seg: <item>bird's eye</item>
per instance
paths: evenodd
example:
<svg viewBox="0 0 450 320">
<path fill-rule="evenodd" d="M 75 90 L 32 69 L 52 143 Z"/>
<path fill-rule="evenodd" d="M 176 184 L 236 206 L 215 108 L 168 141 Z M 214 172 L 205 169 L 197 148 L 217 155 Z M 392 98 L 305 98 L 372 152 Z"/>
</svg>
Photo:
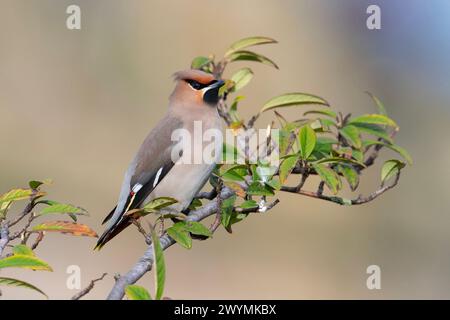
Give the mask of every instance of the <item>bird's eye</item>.
<svg viewBox="0 0 450 320">
<path fill-rule="evenodd" d="M 205 87 L 204 85 L 194 80 L 186 80 L 186 81 L 193 89 L 198 90 L 199 90 Z"/>
</svg>

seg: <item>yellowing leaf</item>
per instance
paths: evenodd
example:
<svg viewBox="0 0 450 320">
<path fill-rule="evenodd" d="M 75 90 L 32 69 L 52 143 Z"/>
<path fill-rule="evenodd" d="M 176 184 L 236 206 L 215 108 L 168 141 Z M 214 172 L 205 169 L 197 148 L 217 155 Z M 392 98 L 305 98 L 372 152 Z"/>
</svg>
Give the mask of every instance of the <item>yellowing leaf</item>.
<svg viewBox="0 0 450 320">
<path fill-rule="evenodd" d="M 45 262 L 34 256 L 19 254 L 14 254 L 14 255 L 4 258 L 0 260 L 0 269 L 13 267 L 20 268 L 26 268 L 34 270 L 53 271 L 51 267 Z"/>
<path fill-rule="evenodd" d="M 28 283 L 21 280 L 11 278 L 1 277 L 0 278 L 0 286 L 10 286 L 26 288 L 39 292 L 47 298 L 49 297 L 43 292 L 43 291 L 36 287 Z"/>
<path fill-rule="evenodd" d="M 13 189 L 0 196 L 0 203 L 5 202 L 22 200 L 30 198 L 33 192 L 31 189 Z"/>
<path fill-rule="evenodd" d="M 273 98 L 266 102 L 260 112 L 265 112 L 265 111 L 280 107 L 292 106 L 297 105 L 305 105 L 316 104 L 320 105 L 329 106 L 328 102 L 321 98 L 317 96 L 309 94 L 304 93 L 295 93 L 289 93 L 278 96 Z"/>
<path fill-rule="evenodd" d="M 50 221 L 34 226 L 31 231 L 41 231 L 58 232 L 66 234 L 70 234 L 74 236 L 82 236 L 97 237 L 97 233 L 88 226 L 87 225 L 64 221 Z"/>
<path fill-rule="evenodd" d="M 129 300 L 151 300 L 150 294 L 148 292 L 144 287 L 137 285 L 127 285 L 125 289 L 125 293 Z"/>
<path fill-rule="evenodd" d="M 35 256 L 35 254 L 32 250 L 31 248 L 27 247 L 28 246 L 21 244 L 17 244 L 19 245 L 15 245 L 12 250 L 14 255 L 22 255 Z"/>
</svg>

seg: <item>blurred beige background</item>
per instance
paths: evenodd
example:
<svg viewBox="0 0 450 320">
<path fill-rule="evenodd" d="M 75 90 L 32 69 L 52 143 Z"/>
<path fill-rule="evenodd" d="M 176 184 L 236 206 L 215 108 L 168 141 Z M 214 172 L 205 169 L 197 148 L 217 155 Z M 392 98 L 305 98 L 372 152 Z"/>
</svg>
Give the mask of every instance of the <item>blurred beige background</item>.
<svg viewBox="0 0 450 320">
<path fill-rule="evenodd" d="M 372 91 L 384 101 L 391 116 L 402 126 L 396 142 L 410 150 L 415 161 L 414 166 L 406 169 L 398 187 L 366 206 L 342 207 L 312 199 L 285 194 L 281 195 L 281 204 L 267 214 L 255 215 L 235 227 L 232 236 L 221 230 L 210 241 L 196 242 L 190 251 L 175 246 L 166 252 L 167 267 L 166 296 L 182 299 L 229 299 L 254 298 L 269 299 L 370 298 L 450 298 L 450 200 L 447 189 L 450 181 L 448 138 L 449 109 L 450 5 L 447 1 L 214 1 L 148 1 L 142 0 L 122 1 L 0 0 L 0 192 L 25 185 L 29 179 L 53 178 L 49 198 L 82 206 L 90 211 L 91 217 L 81 219 L 101 233 L 100 222 L 115 204 L 125 168 L 146 134 L 164 113 L 173 84 L 170 74 L 187 67 L 194 56 L 211 53 L 222 54 L 230 43 L 240 38 L 253 35 L 268 35 L 278 40 L 279 44 L 254 49 L 273 58 L 280 65 L 280 71 L 254 63 L 255 80 L 241 92 L 247 96 L 242 111 L 246 116 L 256 112 L 267 99 L 282 92 L 301 91 L 322 95 L 338 110 L 360 114 L 374 111 L 374 107 L 364 91 Z M 114 273 L 124 273 L 135 263 L 146 247 L 135 228 L 131 228 L 99 252 L 92 252 L 95 239 L 49 234 L 36 253 L 54 267 L 54 273 L 2 270 L 1 274 L 27 280 L 44 289 L 52 299 L 67 299 L 76 292 L 66 288 L 66 267 L 75 264 L 82 268 L 82 287 L 105 271 L 110 274 L 87 298 L 104 299 L 112 285 Z M 77 3 L 82 9 L 82 31 L 70 31 L 65 28 L 66 6 Z M 366 7 L 374 2 L 382 7 L 382 30 L 370 31 L 365 27 Z M 366 268 L 373 264 L 380 265 L 382 273 L 382 290 L 366 289 Z M 4 299 L 41 298 L 38 294 L 22 289 L 2 288 Z M 361 190 L 368 192 L 379 184 L 378 166 L 364 177 Z M 151 288 L 154 275 L 147 275 L 139 283 Z M 293 109 L 284 113 L 293 117 L 301 116 L 301 109 Z M 384 158 L 394 155 L 385 150 Z"/>
</svg>

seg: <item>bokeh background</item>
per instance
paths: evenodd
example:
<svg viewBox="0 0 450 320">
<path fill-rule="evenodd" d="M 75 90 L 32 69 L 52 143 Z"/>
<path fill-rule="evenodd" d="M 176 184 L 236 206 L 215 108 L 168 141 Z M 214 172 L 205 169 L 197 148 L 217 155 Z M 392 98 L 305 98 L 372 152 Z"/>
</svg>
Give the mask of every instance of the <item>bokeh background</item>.
<svg viewBox="0 0 450 320">
<path fill-rule="evenodd" d="M 166 296 L 182 299 L 230 299 L 253 298 L 270 299 L 389 298 L 450 298 L 450 221 L 448 124 L 450 120 L 450 1 L 402 0 L 228 1 L 204 0 L 126 1 L 0 0 L 0 192 L 26 185 L 28 180 L 52 178 L 54 183 L 48 190 L 52 199 L 79 205 L 89 209 L 91 217 L 80 219 L 101 233 L 100 222 L 115 204 L 125 168 L 146 134 L 164 113 L 173 84 L 171 73 L 188 67 L 193 56 L 215 53 L 220 56 L 233 41 L 251 35 L 273 36 L 280 44 L 254 48 L 275 60 L 281 66 L 279 71 L 263 65 L 251 65 L 256 75 L 253 82 L 241 92 L 247 96 L 242 112 L 246 116 L 256 112 L 267 99 L 283 92 L 302 91 L 322 95 L 338 110 L 360 114 L 376 110 L 364 91 L 370 90 L 384 101 L 390 114 L 402 127 L 396 142 L 411 151 L 415 164 L 405 170 L 398 187 L 365 206 L 342 207 L 316 200 L 288 194 L 280 195 L 282 202 L 268 214 L 254 215 L 235 227 L 232 236 L 220 229 L 211 241 L 196 242 L 190 251 L 175 246 L 166 252 L 167 269 Z M 109 274 L 86 298 L 104 299 L 113 283 L 113 274 L 127 272 L 147 247 L 133 227 L 99 252 L 91 251 L 96 239 L 49 234 L 36 253 L 52 265 L 54 273 L 2 269 L 1 274 L 27 280 L 42 288 L 54 299 L 67 299 L 76 292 L 66 288 L 66 267 L 79 264 L 82 272 L 82 287 L 105 271 Z M 65 27 L 66 9 L 69 4 L 81 5 L 83 29 L 72 32 Z M 382 29 L 374 32 L 366 28 L 366 7 L 377 3 L 382 9 Z M 382 274 L 382 290 L 368 290 L 366 286 L 366 268 L 373 264 L 380 265 Z M 35 299 L 41 296 L 25 289 L 3 288 L 3 299 Z M 379 185 L 379 165 L 363 178 L 361 191 L 368 192 Z M 151 289 L 153 276 L 149 274 L 138 283 Z M 286 116 L 300 116 L 302 108 L 285 111 Z M 388 150 L 380 160 L 393 156 Z"/>
</svg>

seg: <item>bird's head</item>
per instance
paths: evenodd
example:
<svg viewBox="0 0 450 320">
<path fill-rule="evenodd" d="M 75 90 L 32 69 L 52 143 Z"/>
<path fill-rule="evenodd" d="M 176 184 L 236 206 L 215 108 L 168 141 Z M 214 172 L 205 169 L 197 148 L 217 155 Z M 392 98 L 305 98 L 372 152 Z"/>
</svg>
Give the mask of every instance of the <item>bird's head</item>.
<svg viewBox="0 0 450 320">
<path fill-rule="evenodd" d="M 199 70 L 189 69 L 191 70 L 180 71 L 174 74 L 175 81 L 177 82 L 176 86 L 171 96 L 171 100 L 185 105 L 187 104 L 197 106 L 202 106 L 206 105 L 215 107 L 219 100 L 219 89 L 225 83 L 221 80 L 215 79 L 213 75 Z"/>
</svg>

